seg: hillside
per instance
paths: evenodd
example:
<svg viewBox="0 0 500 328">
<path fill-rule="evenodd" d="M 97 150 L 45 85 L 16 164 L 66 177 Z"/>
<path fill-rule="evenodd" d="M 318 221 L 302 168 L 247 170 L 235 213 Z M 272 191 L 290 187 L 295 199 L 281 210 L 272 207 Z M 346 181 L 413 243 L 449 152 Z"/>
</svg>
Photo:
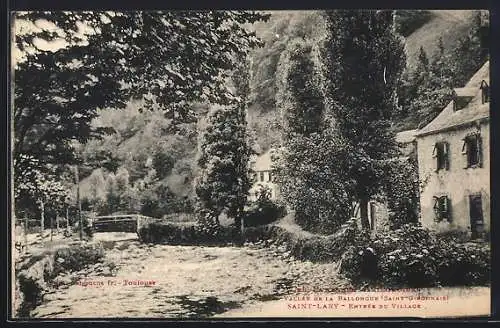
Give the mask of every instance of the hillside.
<svg viewBox="0 0 500 328">
<path fill-rule="evenodd" d="M 405 47 L 407 54 L 407 63 L 410 68 L 414 67 L 418 56 L 419 48 L 421 47 L 433 58 L 438 49 L 437 48 L 439 38 L 442 38 L 444 47 L 448 51 L 455 47 L 459 39 L 469 31 L 472 25 L 472 21 L 474 10 L 430 10 L 431 16 L 429 21 L 405 38 Z"/>
</svg>

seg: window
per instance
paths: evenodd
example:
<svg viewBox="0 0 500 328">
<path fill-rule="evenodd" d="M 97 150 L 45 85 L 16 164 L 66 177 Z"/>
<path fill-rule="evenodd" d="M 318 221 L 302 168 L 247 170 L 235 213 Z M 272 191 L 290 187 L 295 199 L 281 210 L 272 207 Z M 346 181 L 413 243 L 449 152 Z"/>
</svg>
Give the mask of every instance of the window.
<svg viewBox="0 0 500 328">
<path fill-rule="evenodd" d="M 473 134 L 468 136 L 463 139 L 464 142 L 462 148 L 462 153 L 464 156 L 464 164 L 465 162 L 464 168 L 482 167 L 482 141 L 480 135 L 476 134 Z"/>
<path fill-rule="evenodd" d="M 484 80 L 481 82 L 481 86 L 480 88 L 482 92 L 482 104 L 487 103 L 489 102 L 490 94 L 490 92 L 488 84 Z"/>
<path fill-rule="evenodd" d="M 268 181 L 271 182 L 272 180 L 272 176 L 270 170 L 268 173 Z"/>
<path fill-rule="evenodd" d="M 436 160 L 436 171 L 438 171 L 442 169 L 448 170 L 449 168 L 449 144 L 446 142 L 438 142 L 434 145 L 433 156 Z"/>
<path fill-rule="evenodd" d="M 260 172 L 260 181 L 263 182 L 264 180 L 264 172 Z"/>
<path fill-rule="evenodd" d="M 451 222 L 450 207 L 450 199 L 446 196 L 442 196 L 436 197 L 435 195 L 434 199 L 435 201 L 434 205 L 435 217 L 435 221 L 440 222 L 444 220 Z"/>
<path fill-rule="evenodd" d="M 471 237 L 476 238 L 481 237 L 484 231 L 484 224 L 482 206 L 482 200 L 481 193 L 476 193 L 478 194 L 473 194 L 469 195 L 470 220 L 471 230 Z"/>
<path fill-rule="evenodd" d="M 455 96 L 453 102 L 453 110 L 456 111 L 460 110 L 466 107 L 469 103 L 473 97 L 467 96 Z"/>
</svg>

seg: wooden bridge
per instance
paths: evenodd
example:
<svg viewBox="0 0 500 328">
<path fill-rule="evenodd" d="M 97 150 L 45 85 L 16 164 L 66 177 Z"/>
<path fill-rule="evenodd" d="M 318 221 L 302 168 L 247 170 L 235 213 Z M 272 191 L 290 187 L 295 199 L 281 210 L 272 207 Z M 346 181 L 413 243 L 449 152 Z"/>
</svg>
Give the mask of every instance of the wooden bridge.
<svg viewBox="0 0 500 328">
<path fill-rule="evenodd" d="M 139 229 L 145 224 L 154 220 L 160 220 L 156 218 L 135 214 L 128 214 L 126 215 L 118 215 L 98 216 L 91 219 L 94 232 L 134 232 L 138 233 Z"/>
</svg>

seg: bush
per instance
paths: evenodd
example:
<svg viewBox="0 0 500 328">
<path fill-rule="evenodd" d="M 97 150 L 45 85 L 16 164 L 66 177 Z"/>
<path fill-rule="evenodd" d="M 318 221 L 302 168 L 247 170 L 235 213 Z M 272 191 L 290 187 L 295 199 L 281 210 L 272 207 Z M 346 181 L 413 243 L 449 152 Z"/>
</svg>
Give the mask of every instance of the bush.
<svg viewBox="0 0 500 328">
<path fill-rule="evenodd" d="M 271 243 L 285 246 L 292 256 L 300 260 L 324 263 L 337 261 L 348 248 L 351 245 L 365 241 L 368 237 L 357 228 L 357 223 L 356 219 L 352 219 L 343 225 L 335 234 L 327 236 L 317 235 L 301 235 L 294 231 L 289 231 L 285 226 L 269 225 L 245 228 L 245 241 L 250 242 L 256 242 L 260 240 L 264 240 L 269 244 Z"/>
<path fill-rule="evenodd" d="M 418 225 L 407 224 L 396 230 L 379 235 L 367 243 L 359 243 L 351 247 L 344 253 L 342 258 L 341 273 L 355 283 L 362 282 L 361 269 L 363 262 L 362 251 L 369 247 L 373 248 L 378 260 L 378 281 L 388 288 L 408 287 L 417 288 L 423 287 L 442 286 L 484 285 L 489 283 L 490 271 L 490 250 L 487 244 L 462 243 L 451 239 L 439 239 L 428 230 Z"/>
<path fill-rule="evenodd" d="M 453 242 L 464 243 L 470 240 L 470 236 L 469 232 L 465 230 L 453 229 L 448 229 L 448 230 L 433 232 L 436 237 L 436 238 L 443 242 L 447 242 L 448 241 Z"/>
<path fill-rule="evenodd" d="M 419 186 L 418 167 L 416 159 L 416 154 L 412 153 L 407 161 L 389 161 L 386 165 L 387 178 L 384 182 L 388 208 L 390 212 L 389 217 L 390 229 L 397 229 L 405 224 L 418 222 L 419 214 Z"/>
<path fill-rule="evenodd" d="M 50 276 L 57 276 L 60 272 L 77 271 L 81 270 L 86 266 L 90 264 L 94 264 L 102 261 L 104 257 L 104 252 L 103 248 L 99 246 L 97 247 L 90 245 L 85 246 L 63 248 L 57 250 L 54 256 L 54 269 Z"/>
<path fill-rule="evenodd" d="M 270 200 L 263 202 L 256 202 L 249 210 L 245 212 L 244 217 L 244 223 L 245 227 L 252 227 L 269 224 L 279 219 L 284 217 L 286 214 L 286 210 L 285 206 L 277 204 Z"/>
<path fill-rule="evenodd" d="M 140 242 L 151 243 L 162 243 L 176 245 L 221 245 L 228 244 L 234 241 L 237 235 L 234 226 L 224 227 L 220 226 L 211 228 L 210 231 L 197 224 L 189 222 L 183 223 L 164 222 L 162 223 L 149 223 L 140 228 L 138 233 Z"/>
<path fill-rule="evenodd" d="M 489 244 L 462 243 L 448 242 L 441 242 L 439 246 L 441 250 L 436 257 L 438 264 L 438 278 L 442 286 L 458 286 L 487 285 L 490 283 L 491 253 Z"/>
<path fill-rule="evenodd" d="M 196 218 L 193 213 L 178 212 L 180 213 L 175 213 L 167 214 L 162 217 L 163 220 L 173 222 L 196 222 Z"/>
</svg>

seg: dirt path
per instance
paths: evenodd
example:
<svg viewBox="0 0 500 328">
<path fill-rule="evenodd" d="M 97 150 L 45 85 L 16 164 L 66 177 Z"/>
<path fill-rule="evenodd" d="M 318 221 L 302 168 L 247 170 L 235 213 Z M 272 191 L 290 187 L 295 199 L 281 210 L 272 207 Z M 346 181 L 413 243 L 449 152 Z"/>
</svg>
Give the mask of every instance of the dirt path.
<svg viewBox="0 0 500 328">
<path fill-rule="evenodd" d="M 104 239 L 103 244 L 107 249 L 107 261 L 114 262 L 117 266 L 116 274 L 96 273 L 90 269 L 77 273 L 83 284 L 76 283 L 58 290 L 54 293 L 45 296 L 43 304 L 36 308 L 32 314 L 36 318 L 109 317 L 135 317 L 192 318 L 209 317 L 242 306 L 250 306 L 274 299 L 294 288 L 305 284 L 340 288 L 347 283 L 337 279 L 335 264 L 316 264 L 288 259 L 281 249 L 260 249 L 249 247 L 200 247 L 157 245 L 144 245 L 133 239 L 127 240 L 122 236 L 116 240 L 101 236 L 95 237 Z M 93 285 L 83 286 L 86 282 Z"/>
</svg>

